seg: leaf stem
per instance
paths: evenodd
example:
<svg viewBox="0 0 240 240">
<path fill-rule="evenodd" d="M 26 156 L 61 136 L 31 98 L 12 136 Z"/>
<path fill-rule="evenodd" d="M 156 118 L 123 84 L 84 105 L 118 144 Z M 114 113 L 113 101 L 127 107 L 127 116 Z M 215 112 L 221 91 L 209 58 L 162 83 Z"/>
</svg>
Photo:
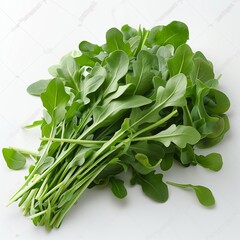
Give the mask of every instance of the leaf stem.
<svg viewBox="0 0 240 240">
<path fill-rule="evenodd" d="M 33 151 L 19 148 L 15 147 L 9 147 L 12 149 L 19 152 L 24 155 L 30 155 L 34 157 L 37 157 L 38 155 L 38 153 Z"/>
<path fill-rule="evenodd" d="M 107 142 L 108 141 L 104 141 L 88 140 L 73 139 L 59 138 L 47 138 L 43 137 L 45 138 L 40 138 L 40 140 L 45 141 L 61 142 L 74 143 L 81 145 L 94 144 L 103 144 Z"/>
</svg>

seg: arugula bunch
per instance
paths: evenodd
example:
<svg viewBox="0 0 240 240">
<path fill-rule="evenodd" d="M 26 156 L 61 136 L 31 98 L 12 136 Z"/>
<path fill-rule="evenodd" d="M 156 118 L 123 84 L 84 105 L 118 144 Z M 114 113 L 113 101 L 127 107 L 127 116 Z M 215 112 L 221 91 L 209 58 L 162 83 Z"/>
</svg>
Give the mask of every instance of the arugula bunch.
<svg viewBox="0 0 240 240">
<path fill-rule="evenodd" d="M 34 96 L 40 96 L 44 109 L 42 118 L 26 128 L 40 126 L 42 135 L 40 146 L 37 153 L 15 148 L 3 148 L 3 155 L 9 168 L 14 169 L 24 168 L 26 157 L 31 157 L 35 163 L 29 167 L 29 173 L 22 186 L 11 199 L 10 203 L 20 200 L 19 204 L 24 214 L 29 216 L 35 225 L 44 225 L 48 231 L 55 227 L 59 227 L 65 215 L 86 189 L 99 185 L 110 187 L 114 195 L 119 198 L 123 198 L 128 194 L 124 184 L 124 173 L 128 172 L 132 174 L 131 185 L 139 184 L 146 195 L 158 202 L 165 202 L 168 198 L 168 189 L 167 184 L 182 188 L 191 188 L 195 193 L 200 203 L 210 207 L 215 201 L 211 191 L 205 187 L 163 181 L 163 171 L 169 170 L 175 160 L 184 167 L 199 165 L 214 171 L 219 171 L 222 166 L 221 154 L 213 153 L 206 156 L 198 155 L 194 152 L 195 147 L 202 148 L 210 147 L 220 142 L 229 128 L 228 118 L 225 114 L 230 105 L 227 95 L 216 89 L 219 80 L 215 78 L 212 63 L 199 51 L 194 53 L 186 42 L 189 37 L 188 27 L 182 22 L 174 21 L 166 26 L 157 26 L 149 30 L 143 28 L 135 29 L 125 24 L 120 30 L 113 28 L 107 31 L 105 44 L 101 46 L 83 40 L 79 45 L 79 50 L 64 56 L 59 64 L 50 68 L 51 79 L 38 81 L 29 86 L 27 91 Z"/>
</svg>

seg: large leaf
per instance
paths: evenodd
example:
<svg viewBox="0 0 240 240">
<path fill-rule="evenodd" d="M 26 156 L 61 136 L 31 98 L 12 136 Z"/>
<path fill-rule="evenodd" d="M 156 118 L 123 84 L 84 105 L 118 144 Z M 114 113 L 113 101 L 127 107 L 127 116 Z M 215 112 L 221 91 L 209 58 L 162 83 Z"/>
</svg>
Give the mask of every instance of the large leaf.
<svg viewBox="0 0 240 240">
<path fill-rule="evenodd" d="M 69 96 L 66 92 L 63 83 L 60 79 L 56 78 L 49 83 L 47 88 L 45 92 L 41 94 L 41 97 L 43 105 L 51 116 L 53 120 L 55 123 L 59 123 L 64 117 L 66 112 L 65 108 L 67 103 L 68 103 L 70 97 Z"/>
<path fill-rule="evenodd" d="M 112 122 L 115 118 L 116 119 L 121 116 L 121 115 L 125 110 L 130 109 L 136 108 L 142 106 L 147 105 L 152 102 L 151 101 L 151 100 L 145 97 L 137 95 L 133 95 L 135 96 L 123 97 L 113 101 L 103 108 L 103 107 L 96 108 L 93 113 L 94 121 L 98 126 L 103 125 L 105 126 Z"/>
<path fill-rule="evenodd" d="M 106 68 L 108 73 L 107 74 L 107 78 L 105 82 L 104 89 L 105 89 L 104 94 L 104 96 L 106 96 L 111 93 L 116 91 L 118 87 L 118 82 L 121 78 L 125 76 L 128 71 L 129 60 L 127 55 L 125 52 L 121 51 L 115 51 L 107 58 L 106 59 Z"/>
<path fill-rule="evenodd" d="M 212 64 L 209 62 L 201 52 L 196 52 L 193 57 L 194 66 L 192 71 L 191 76 L 193 80 L 199 79 L 200 81 L 205 82 L 209 80 L 214 79 L 214 75 L 213 68 Z"/>
<path fill-rule="evenodd" d="M 62 58 L 59 68 L 57 68 L 57 72 L 60 77 L 64 78 L 68 86 L 77 90 L 78 91 L 80 90 L 79 85 L 80 77 L 79 75 L 80 67 L 74 58 L 70 55 L 67 55 Z"/>
<path fill-rule="evenodd" d="M 189 33 L 187 25 L 181 22 L 177 21 L 174 21 L 169 24 L 165 26 L 157 26 L 153 28 L 150 32 L 148 39 L 148 44 L 152 46 L 156 45 L 160 45 L 160 46 L 169 44 L 173 45 L 175 49 L 179 46 L 185 43 L 189 38 Z"/>
<path fill-rule="evenodd" d="M 126 77 L 126 82 L 129 83 L 133 83 L 135 86 L 135 94 L 143 94 L 149 91 L 152 87 L 152 79 L 154 75 L 155 74 L 151 71 L 153 63 L 154 57 L 153 55 L 146 51 L 142 50 L 143 51 L 140 51 L 137 57 L 136 61 L 133 62 L 133 74 L 128 74 Z"/>
<path fill-rule="evenodd" d="M 184 74 L 178 74 L 168 80 L 165 88 L 161 86 L 157 88 L 157 94 L 155 103 L 149 108 L 142 111 L 138 109 L 138 110 L 132 112 L 132 121 L 134 126 L 138 126 L 146 122 L 150 123 L 158 121 L 160 119 L 159 112 L 164 108 L 171 106 L 183 106 L 186 104 L 185 95 L 186 88 L 187 84 L 187 80 Z"/>
<path fill-rule="evenodd" d="M 162 143 L 167 147 L 169 146 L 171 142 L 175 143 L 178 147 L 182 148 L 186 147 L 186 144 L 196 144 L 201 138 L 201 136 L 196 129 L 190 126 L 179 125 L 177 126 L 173 123 L 168 129 L 164 130 L 157 134 L 152 136 L 139 138 L 145 140 L 151 140 L 158 141 Z"/>
<path fill-rule="evenodd" d="M 179 46 L 175 52 L 174 56 L 168 60 L 168 67 L 170 75 L 171 76 L 181 73 L 185 74 L 187 77 L 190 76 L 191 73 L 194 65 L 193 58 L 193 53 L 191 49 L 187 44 L 182 44 L 184 45 Z"/>
<path fill-rule="evenodd" d="M 103 46 L 104 50 L 109 53 L 113 52 L 117 50 L 121 50 L 128 54 L 131 54 L 130 47 L 129 43 L 125 43 L 123 39 L 123 35 L 121 31 L 120 31 L 116 28 L 112 28 L 108 30 L 106 34 L 106 45 Z"/>
</svg>

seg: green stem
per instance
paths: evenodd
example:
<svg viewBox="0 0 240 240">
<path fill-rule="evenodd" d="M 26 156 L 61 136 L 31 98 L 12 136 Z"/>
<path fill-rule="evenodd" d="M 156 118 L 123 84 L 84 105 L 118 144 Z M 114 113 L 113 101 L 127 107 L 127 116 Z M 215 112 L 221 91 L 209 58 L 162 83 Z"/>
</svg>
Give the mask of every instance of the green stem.
<svg viewBox="0 0 240 240">
<path fill-rule="evenodd" d="M 19 152 L 24 155 L 30 155 L 34 157 L 37 157 L 38 155 L 38 153 L 33 151 L 19 148 L 15 147 L 9 147 L 12 149 Z"/>
<path fill-rule="evenodd" d="M 98 169 L 96 173 L 83 185 L 76 191 L 72 200 L 65 205 L 63 209 L 59 215 L 59 216 L 53 224 L 54 224 L 54 226 L 58 228 L 60 225 L 64 217 L 70 209 L 75 203 L 79 198 L 84 191 L 89 185 L 96 177 L 107 165 L 106 163 L 105 165 L 104 165 Z"/>
<path fill-rule="evenodd" d="M 189 184 L 180 184 L 169 181 L 166 182 L 166 183 L 173 186 L 180 188 L 187 188 L 193 185 Z"/>
<path fill-rule="evenodd" d="M 58 138 L 40 138 L 40 140 L 45 141 L 61 142 L 73 143 L 81 145 L 94 144 L 103 144 L 107 142 L 108 141 L 103 141 L 87 140 L 74 139 Z"/>
<path fill-rule="evenodd" d="M 38 168 L 38 165 L 41 164 L 42 164 L 42 162 L 45 158 L 47 154 L 51 144 L 50 140 L 45 146 L 45 148 L 40 158 L 35 166 L 33 170 L 30 174 L 25 181 L 25 182 L 15 194 L 11 197 L 8 205 L 9 205 L 18 199 L 27 191 L 34 185 L 32 183 L 29 188 L 28 184 L 31 182 L 31 181 L 35 174 Z M 50 136 L 54 136 L 56 131 L 57 130 L 53 127 L 51 131 Z"/>
<path fill-rule="evenodd" d="M 179 111 L 175 110 L 169 114 L 165 117 L 161 119 L 157 122 L 139 131 L 133 135 L 133 139 L 134 138 L 139 135 L 147 131 L 148 131 L 152 130 L 166 122 L 168 120 L 172 118 L 172 117 Z"/>
</svg>

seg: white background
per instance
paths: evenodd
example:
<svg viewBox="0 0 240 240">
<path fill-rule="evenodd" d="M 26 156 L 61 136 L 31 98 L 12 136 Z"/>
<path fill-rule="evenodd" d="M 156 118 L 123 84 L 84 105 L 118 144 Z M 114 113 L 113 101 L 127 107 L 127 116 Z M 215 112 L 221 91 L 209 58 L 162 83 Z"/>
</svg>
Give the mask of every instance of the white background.
<svg viewBox="0 0 240 240">
<path fill-rule="evenodd" d="M 7 146 L 18 146 L 33 149 L 37 149 L 37 130 L 23 130 L 21 127 L 40 117 L 42 108 L 39 100 L 28 95 L 25 90 L 29 84 L 39 79 L 48 78 L 48 67 L 59 62 L 60 57 L 69 51 L 77 48 L 80 41 L 85 39 L 100 44 L 104 42 L 106 30 L 113 26 L 121 27 L 125 22 L 137 28 L 140 24 L 146 28 L 150 28 L 158 24 L 167 24 L 173 20 L 182 20 L 189 26 L 190 34 L 189 44 L 195 51 L 201 49 L 214 64 L 216 75 L 222 74 L 220 87 L 229 97 L 232 103 L 229 113 L 231 124 L 231 130 L 227 135 L 224 141 L 216 147 L 204 152 L 215 151 L 219 152 L 223 155 L 224 167 L 220 172 L 214 173 L 199 167 L 181 168 L 176 166 L 165 174 L 164 179 L 184 183 L 201 184 L 211 188 L 216 198 L 216 206 L 210 209 L 202 207 L 191 192 L 169 187 L 170 195 L 169 201 L 164 204 L 155 203 L 142 194 L 140 187 L 128 187 L 128 197 L 124 200 L 120 201 L 114 198 L 110 191 L 97 189 L 86 192 L 78 203 L 70 212 L 65 219 L 60 229 L 47 233 L 43 227 L 34 227 L 30 220 L 22 216 L 20 209 L 14 204 L 7 208 L 5 206 L 9 198 L 22 183 L 26 170 L 14 172 L 7 168 L 1 155 L 0 160 L 0 238 L 5 240 L 20 239 L 26 240 L 33 239 L 84 239 L 88 240 L 99 239 L 177 240 L 204 240 L 235 240 L 240 239 L 240 195 L 239 191 L 240 175 L 240 168 L 239 153 L 240 148 L 239 107 L 240 83 L 239 79 L 240 59 L 240 33 L 239 29 L 240 15 L 240 1 L 236 0 L 192 0 L 169 0 L 165 1 L 157 0 L 138 1 L 130 0 L 123 1 L 59 0 L 1 0 L 0 5 L 0 148 Z"/>
</svg>

